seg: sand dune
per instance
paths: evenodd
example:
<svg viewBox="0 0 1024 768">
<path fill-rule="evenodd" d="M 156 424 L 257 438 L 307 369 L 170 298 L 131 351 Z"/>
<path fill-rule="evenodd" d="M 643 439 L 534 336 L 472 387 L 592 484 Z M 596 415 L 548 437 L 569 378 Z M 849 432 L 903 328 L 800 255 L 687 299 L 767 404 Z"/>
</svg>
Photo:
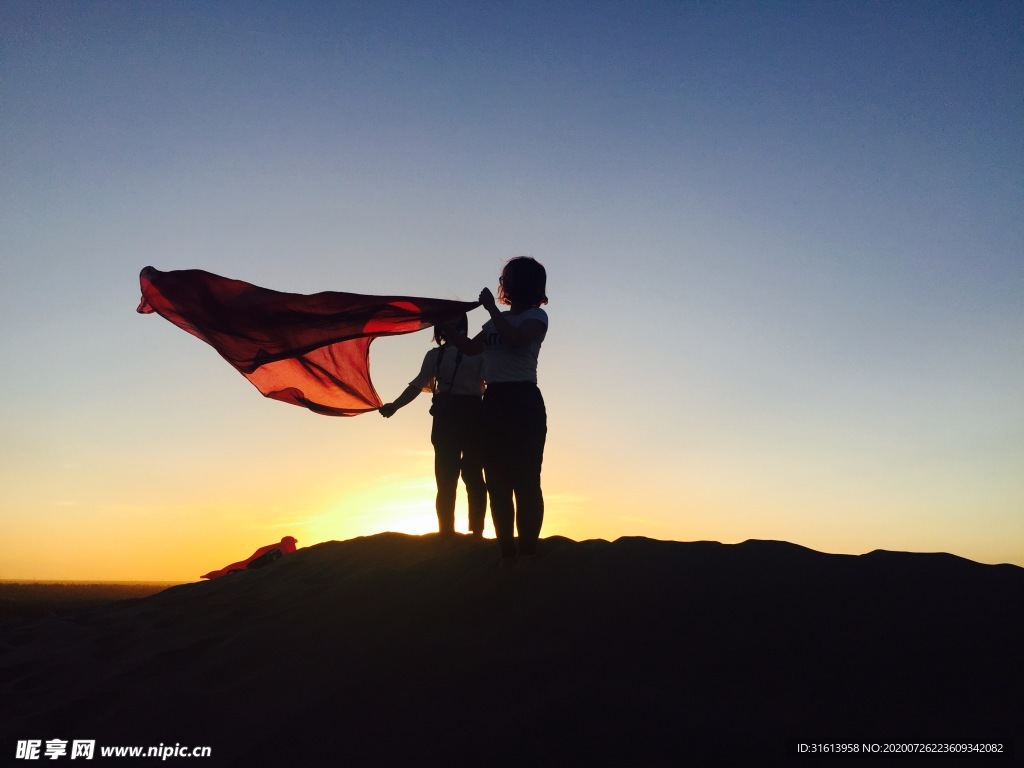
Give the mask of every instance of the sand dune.
<svg viewBox="0 0 1024 768">
<path fill-rule="evenodd" d="M 727 755 L 755 760 L 785 755 L 796 740 L 1007 741 L 1024 748 L 1024 568 L 982 565 L 949 555 L 876 552 L 856 557 L 823 554 L 783 542 L 679 543 L 627 537 L 614 542 L 547 539 L 533 568 L 509 574 L 496 569 L 494 544 L 385 534 L 305 548 L 262 570 L 168 589 L 158 595 L 53 617 L 0 622 L 0 756 L 6 764 L 20 739 L 91 739 L 106 745 L 204 745 L 214 751 L 198 765 L 392 765 L 581 764 L 678 765 Z"/>
</svg>

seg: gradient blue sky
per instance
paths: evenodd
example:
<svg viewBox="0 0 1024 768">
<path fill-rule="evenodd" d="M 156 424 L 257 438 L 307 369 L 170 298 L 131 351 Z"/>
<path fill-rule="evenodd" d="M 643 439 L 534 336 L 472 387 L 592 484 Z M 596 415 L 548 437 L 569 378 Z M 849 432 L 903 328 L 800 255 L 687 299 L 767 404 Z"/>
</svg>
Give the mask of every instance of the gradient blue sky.
<svg viewBox="0 0 1024 768">
<path fill-rule="evenodd" d="M 157 317 L 135 315 L 140 267 L 203 269 L 280 290 L 333 290 L 474 299 L 510 256 L 531 254 L 548 266 L 551 326 L 539 373 L 551 416 L 544 482 L 549 504 L 544 533 L 582 538 L 639 535 L 681 540 L 783 539 L 829 552 L 947 551 L 985 562 L 1024 562 L 1024 5 L 1011 2 L 669 3 L 665 2 L 7 3 L 0 4 L 0 388 L 0 526 L 6 539 L 0 578 L 193 578 L 289 533 L 305 544 L 386 530 L 426 531 L 434 527 L 429 422 L 423 397 L 387 423 L 375 414 L 336 420 L 265 400 L 210 349 Z M 417 371 L 430 339 L 421 334 L 374 343 L 372 374 L 383 398 L 394 398 Z"/>
</svg>

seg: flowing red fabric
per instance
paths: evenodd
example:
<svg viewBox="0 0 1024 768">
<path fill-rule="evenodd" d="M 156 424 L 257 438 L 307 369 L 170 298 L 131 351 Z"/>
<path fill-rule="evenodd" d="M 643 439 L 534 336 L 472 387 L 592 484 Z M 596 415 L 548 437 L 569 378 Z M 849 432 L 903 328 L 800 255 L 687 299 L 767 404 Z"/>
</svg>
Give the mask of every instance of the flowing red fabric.
<svg viewBox="0 0 1024 768">
<path fill-rule="evenodd" d="M 308 295 L 278 292 L 199 270 L 160 271 L 148 266 L 140 274 L 142 300 L 136 311 L 146 314 L 154 312 L 207 343 L 267 397 L 300 406 L 325 415 L 350 416 L 378 409 L 382 403 L 370 379 L 368 349 L 374 337 L 410 333 L 438 323 L 453 321 L 479 303 L 403 296 L 373 296 L 329 291 Z"/>
<path fill-rule="evenodd" d="M 199 578 L 204 579 L 211 579 L 220 578 L 233 572 L 247 570 L 256 559 L 273 550 L 278 550 L 281 556 L 295 552 L 297 539 L 287 535 L 278 543 L 267 545 L 258 549 L 247 559 L 228 565 L 221 569 L 209 572 Z"/>
</svg>

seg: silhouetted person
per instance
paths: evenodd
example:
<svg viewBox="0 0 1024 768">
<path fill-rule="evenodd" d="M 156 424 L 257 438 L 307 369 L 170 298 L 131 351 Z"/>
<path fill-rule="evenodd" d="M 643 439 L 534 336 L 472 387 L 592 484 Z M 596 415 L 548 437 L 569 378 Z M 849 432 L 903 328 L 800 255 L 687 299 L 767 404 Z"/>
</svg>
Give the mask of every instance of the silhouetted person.
<svg viewBox="0 0 1024 768">
<path fill-rule="evenodd" d="M 469 511 L 469 529 L 476 537 L 482 537 L 486 514 L 487 497 L 480 450 L 482 393 L 484 384 L 482 357 L 467 355 L 448 343 L 442 330 L 435 329 L 434 340 L 440 345 L 426 353 L 419 374 L 395 401 L 383 405 L 379 410 L 382 416 L 389 418 L 399 409 L 410 403 L 422 392 L 433 392 L 431 412 L 433 419 L 431 439 L 434 450 L 434 465 L 437 490 L 436 508 L 440 533 L 444 535 L 455 533 L 455 510 L 458 481 L 461 474 L 466 487 Z M 464 314 L 454 330 L 464 336 L 469 324 Z"/>
<path fill-rule="evenodd" d="M 516 257 L 506 264 L 500 277 L 497 302 L 511 306 L 507 312 L 500 311 L 490 290 L 484 287 L 478 298 L 491 317 L 480 333 L 471 340 L 453 333 L 450 341 L 468 355 L 484 354 L 487 386 L 483 401 L 483 460 L 492 516 L 501 551 L 503 566 L 514 565 L 517 559 L 529 561 L 535 554 L 543 519 L 544 507 L 540 478 L 547 427 L 545 404 L 537 383 L 537 365 L 540 348 L 548 329 L 548 316 L 541 306 L 546 303 L 546 271 L 540 263 L 529 257 Z"/>
</svg>

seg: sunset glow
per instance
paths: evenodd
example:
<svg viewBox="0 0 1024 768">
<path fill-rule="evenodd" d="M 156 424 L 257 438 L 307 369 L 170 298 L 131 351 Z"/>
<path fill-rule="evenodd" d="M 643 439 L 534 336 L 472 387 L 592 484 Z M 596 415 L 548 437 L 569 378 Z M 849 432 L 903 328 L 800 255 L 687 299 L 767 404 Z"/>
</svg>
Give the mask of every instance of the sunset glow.
<svg viewBox="0 0 1024 768">
<path fill-rule="evenodd" d="M 287 534 L 304 546 L 391 530 L 420 535 L 436 529 L 428 395 L 386 420 L 375 413 L 337 419 L 264 398 L 208 346 L 155 315 L 137 315 L 140 268 L 198 268 L 284 292 L 336 291 L 474 301 L 512 256 L 531 254 L 547 266 L 550 324 L 538 371 L 548 413 L 543 536 L 693 540 L 780 539 L 827 552 L 944 551 L 988 563 L 1024 563 L 1024 172 L 1019 157 L 1024 118 L 1020 4 L 617 3 L 579 4 L 208 4 L 4 3 L 1 12 L 5 124 L 0 136 L 0 357 L 4 362 L 0 420 L 0 579 L 193 580 Z M 433 342 L 428 330 L 372 342 L 372 385 L 386 403 L 401 394 Z M 462 487 L 455 522 L 467 530 Z M 475 309 L 469 329 L 480 329 L 486 314 Z"/>
</svg>

